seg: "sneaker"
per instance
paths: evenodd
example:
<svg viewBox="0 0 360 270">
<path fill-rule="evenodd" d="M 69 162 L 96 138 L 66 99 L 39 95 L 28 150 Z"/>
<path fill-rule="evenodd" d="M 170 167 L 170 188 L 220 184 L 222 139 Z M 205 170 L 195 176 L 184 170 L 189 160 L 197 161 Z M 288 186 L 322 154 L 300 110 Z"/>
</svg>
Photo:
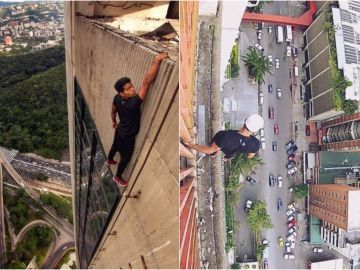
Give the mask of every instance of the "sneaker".
<svg viewBox="0 0 360 270">
<path fill-rule="evenodd" d="M 126 187 L 128 184 L 128 182 L 116 176 L 111 179 L 117 184 L 121 186 L 122 186 Z"/>
<path fill-rule="evenodd" d="M 107 160 L 105 163 L 105 164 L 110 166 L 111 165 L 115 165 L 118 163 L 116 161 L 112 160 Z"/>
<path fill-rule="evenodd" d="M 223 159 L 225 161 L 227 161 L 232 159 L 236 156 L 228 157 L 225 155 Z"/>
<path fill-rule="evenodd" d="M 218 152 L 218 151 L 211 153 L 210 156 L 211 158 L 215 158 Z"/>
</svg>

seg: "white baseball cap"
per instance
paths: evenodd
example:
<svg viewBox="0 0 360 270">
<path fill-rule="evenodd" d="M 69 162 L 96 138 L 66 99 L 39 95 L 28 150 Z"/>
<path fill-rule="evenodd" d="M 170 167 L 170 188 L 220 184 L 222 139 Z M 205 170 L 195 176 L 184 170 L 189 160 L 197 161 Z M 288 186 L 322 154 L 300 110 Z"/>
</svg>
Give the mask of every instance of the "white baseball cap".
<svg viewBox="0 0 360 270">
<path fill-rule="evenodd" d="M 251 114 L 245 121 L 245 125 L 247 129 L 251 132 L 256 132 L 261 128 L 264 126 L 264 120 L 260 115 L 256 114 Z"/>
</svg>

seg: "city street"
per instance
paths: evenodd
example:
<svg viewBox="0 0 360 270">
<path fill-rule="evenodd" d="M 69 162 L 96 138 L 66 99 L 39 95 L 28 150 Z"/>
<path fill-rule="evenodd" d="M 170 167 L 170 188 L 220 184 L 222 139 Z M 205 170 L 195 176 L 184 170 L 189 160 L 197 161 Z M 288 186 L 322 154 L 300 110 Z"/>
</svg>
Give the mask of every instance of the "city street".
<svg viewBox="0 0 360 270">
<path fill-rule="evenodd" d="M 264 96 L 264 101 L 262 105 L 258 105 L 258 94 L 257 85 L 252 84 L 248 79 L 248 71 L 240 59 L 240 77 L 226 82 L 223 88 L 222 97 L 224 112 L 224 122 L 230 122 L 233 128 L 239 128 L 248 115 L 258 112 L 264 117 L 265 145 L 265 150 L 259 150 L 260 156 L 264 164 L 258 168 L 252 177 L 257 181 L 255 185 L 245 182 L 240 189 L 240 199 L 235 212 L 235 219 L 241 222 L 236 234 L 236 256 L 238 261 L 251 260 L 256 259 L 254 237 L 249 229 L 244 206 L 247 200 L 261 200 L 267 202 L 267 209 L 273 224 L 273 228 L 262 232 L 261 238 L 270 241 L 268 267 L 272 269 L 291 268 L 307 268 L 307 260 L 318 261 L 342 257 L 338 254 L 324 246 L 324 252 L 319 254 L 314 253 L 308 241 L 307 223 L 304 200 L 296 200 L 296 207 L 298 211 L 296 229 L 297 234 L 295 249 L 290 250 L 295 256 L 294 260 L 284 260 L 285 247 L 280 247 L 277 238 L 281 237 L 285 240 L 288 234 L 286 225 L 287 221 L 286 211 L 287 205 L 294 201 L 293 193 L 288 192 L 288 188 L 302 183 L 301 167 L 302 161 L 302 152 L 307 150 L 307 142 L 305 134 L 305 124 L 299 90 L 301 74 L 295 79 L 290 78 L 292 70 L 293 58 L 286 56 L 286 41 L 281 44 L 276 43 L 276 25 L 271 25 L 274 33 L 268 34 L 268 23 L 262 30 L 262 40 L 258 42 L 255 29 L 253 23 L 242 23 L 241 25 L 241 32 L 239 42 L 240 56 L 245 55 L 248 47 L 260 42 L 264 49 L 264 56 L 272 55 L 273 63 L 272 74 L 268 74 L 264 77 L 265 83 L 261 85 L 260 90 Z M 287 181 L 287 170 L 285 166 L 288 161 L 285 146 L 284 145 L 293 138 L 300 148 L 295 158 L 299 171 Z M 286 15 L 297 6 L 291 3 L 286 5 L 276 3 L 265 7 L 274 14 Z M 269 187 L 269 174 L 283 177 L 283 186 L 279 188 L 276 181 L 274 187 Z M 299 49 L 302 43 L 302 32 L 297 29 L 293 32 L 294 46 Z M 283 200 L 284 210 L 279 213 L 277 206 L 277 199 Z M 269 106 L 274 106 L 274 119 L 269 119 Z M 301 68 L 302 53 L 299 52 L 297 65 Z M 297 84 L 290 93 L 290 85 L 294 80 Z M 278 124 L 279 134 L 274 133 L 274 124 Z M 298 124 L 298 134 L 294 133 L 294 122 Z M 276 92 L 279 87 L 282 93 L 281 98 L 278 98 Z M 279 59 L 279 69 L 275 68 L 275 58 Z M 272 84 L 273 92 L 268 93 L 268 84 Z M 273 152 L 272 147 L 274 141 L 277 145 L 277 150 Z M 301 11 L 296 11 L 296 16 L 300 15 Z"/>
</svg>

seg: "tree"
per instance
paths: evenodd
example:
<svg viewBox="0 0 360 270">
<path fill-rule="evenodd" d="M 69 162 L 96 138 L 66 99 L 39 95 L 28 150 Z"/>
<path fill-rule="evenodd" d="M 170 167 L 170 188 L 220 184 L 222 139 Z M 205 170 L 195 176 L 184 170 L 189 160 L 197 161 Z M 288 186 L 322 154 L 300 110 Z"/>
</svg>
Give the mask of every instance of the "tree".
<svg viewBox="0 0 360 270">
<path fill-rule="evenodd" d="M 48 176 L 47 176 L 44 174 L 40 172 L 36 175 L 36 179 L 40 181 L 45 181 L 45 183 L 48 179 Z"/>
<path fill-rule="evenodd" d="M 351 114 L 355 113 L 356 109 L 357 109 L 357 105 L 356 105 L 355 101 L 351 100 L 345 100 L 343 103 L 343 109 L 346 114 Z"/>
<path fill-rule="evenodd" d="M 253 79 L 260 85 L 265 82 L 264 77 L 266 73 L 270 73 L 271 68 L 269 62 L 268 58 L 261 54 L 261 56 L 258 52 L 254 47 L 249 47 L 246 55 L 241 57 L 243 58 L 242 59 L 249 70 L 249 77 Z"/>
<path fill-rule="evenodd" d="M 261 230 L 265 229 L 269 229 L 273 227 L 273 225 L 271 221 L 271 217 L 268 214 L 266 208 L 266 203 L 262 201 L 257 201 L 253 203 L 253 207 L 249 210 L 248 216 L 248 221 L 250 230 L 254 232 L 256 240 Z"/>
<path fill-rule="evenodd" d="M 308 186 L 305 184 L 301 184 L 303 185 L 298 185 L 294 186 L 293 194 L 294 192 L 294 197 L 298 199 L 301 199 L 307 196 L 308 192 Z"/>
</svg>

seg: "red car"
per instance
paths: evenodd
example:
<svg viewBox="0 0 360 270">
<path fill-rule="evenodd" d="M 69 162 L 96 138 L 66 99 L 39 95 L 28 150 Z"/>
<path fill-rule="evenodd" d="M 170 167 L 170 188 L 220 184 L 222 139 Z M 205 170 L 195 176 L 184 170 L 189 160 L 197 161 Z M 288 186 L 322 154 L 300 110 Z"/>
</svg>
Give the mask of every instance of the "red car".
<svg viewBox="0 0 360 270">
<path fill-rule="evenodd" d="M 295 225 L 297 223 L 295 219 L 292 219 L 289 223 L 288 221 L 288 226 L 290 224 Z"/>
<path fill-rule="evenodd" d="M 274 127 L 274 134 L 279 134 L 279 128 L 277 124 L 275 124 Z"/>
<path fill-rule="evenodd" d="M 288 156 L 288 160 L 294 160 L 295 156 L 295 154 L 292 154 Z"/>
<path fill-rule="evenodd" d="M 269 119 L 274 119 L 274 107 L 273 106 L 269 106 Z"/>
<path fill-rule="evenodd" d="M 290 221 L 287 225 L 287 227 L 288 229 L 295 226 L 296 225 L 291 222 Z"/>
</svg>

